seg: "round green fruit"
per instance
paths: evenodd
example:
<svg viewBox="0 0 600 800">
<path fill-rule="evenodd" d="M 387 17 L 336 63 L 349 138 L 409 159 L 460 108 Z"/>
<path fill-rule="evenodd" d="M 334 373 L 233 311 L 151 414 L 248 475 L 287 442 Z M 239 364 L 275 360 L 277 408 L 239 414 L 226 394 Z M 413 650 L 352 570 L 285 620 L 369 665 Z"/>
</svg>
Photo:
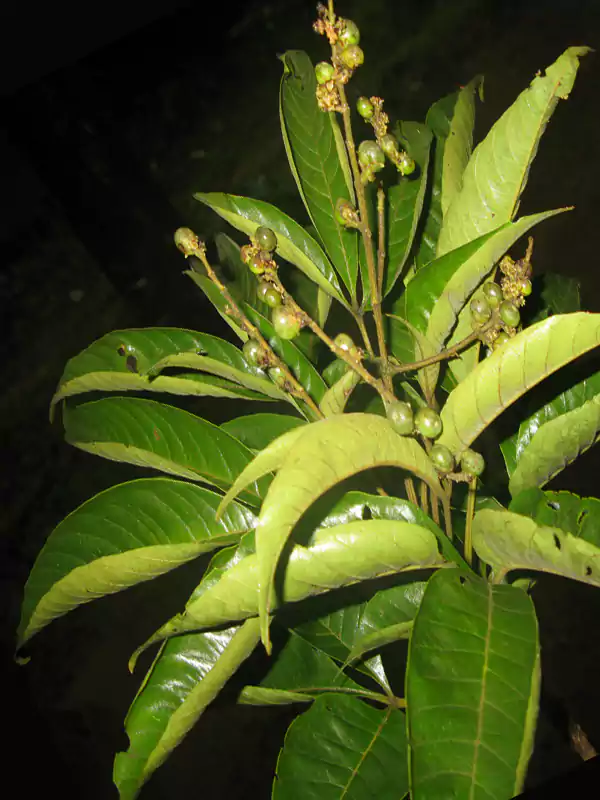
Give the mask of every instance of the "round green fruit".
<svg viewBox="0 0 600 800">
<path fill-rule="evenodd" d="M 271 252 L 277 247 L 277 237 L 273 230 L 264 226 L 259 226 L 255 232 L 254 237 L 259 248 L 266 251 Z"/>
<path fill-rule="evenodd" d="M 276 334 L 281 338 L 287 340 L 294 339 L 300 331 L 301 325 L 300 321 L 292 310 L 281 305 L 273 309 L 271 320 Z"/>
<path fill-rule="evenodd" d="M 400 158 L 397 164 L 397 166 L 402 175 L 405 176 L 411 175 L 415 171 L 416 167 L 416 163 L 408 154 L 404 153 Z"/>
<path fill-rule="evenodd" d="M 488 303 L 491 308 L 498 308 L 504 298 L 502 288 L 496 283 L 492 281 L 489 281 L 483 284 L 483 292 Z"/>
<path fill-rule="evenodd" d="M 352 351 L 355 347 L 354 343 L 352 339 L 348 334 L 344 333 L 340 333 L 335 337 L 334 342 L 338 347 L 346 352 Z"/>
<path fill-rule="evenodd" d="M 519 285 L 519 289 L 522 296 L 526 297 L 532 294 L 532 284 L 530 280 L 525 278 L 520 281 Z"/>
<path fill-rule="evenodd" d="M 408 403 L 401 401 L 396 401 L 387 405 L 386 413 L 389 420 L 398 434 L 405 436 L 412 434 L 414 430 L 414 416 L 412 408 Z"/>
<path fill-rule="evenodd" d="M 370 99 L 364 96 L 358 98 L 356 107 L 359 114 L 364 119 L 368 121 L 371 120 L 374 114 L 374 107 Z"/>
<path fill-rule="evenodd" d="M 435 444 L 430 451 L 429 456 L 436 470 L 444 474 L 452 472 L 454 465 L 454 458 L 450 450 L 446 446 L 439 444 Z"/>
<path fill-rule="evenodd" d="M 257 291 L 258 299 L 271 308 L 274 308 L 280 305 L 282 301 L 280 294 L 270 283 L 264 281 L 259 284 Z"/>
<path fill-rule="evenodd" d="M 197 236 L 190 228 L 182 227 L 177 229 L 174 235 L 174 241 L 177 248 L 187 257 L 195 253 L 199 246 L 199 241 Z"/>
<path fill-rule="evenodd" d="M 500 317 L 507 326 L 515 328 L 519 325 L 520 319 L 520 313 L 517 307 L 509 300 L 505 300 L 501 304 L 499 308 Z"/>
<path fill-rule="evenodd" d="M 380 141 L 380 145 L 385 154 L 389 156 L 389 157 L 393 157 L 398 154 L 399 147 L 397 139 L 391 134 L 385 134 Z"/>
<path fill-rule="evenodd" d="M 324 61 L 316 64 L 315 69 L 315 76 L 318 84 L 324 84 L 333 79 L 334 74 L 335 70 L 332 64 Z"/>
<path fill-rule="evenodd" d="M 248 262 L 248 266 L 251 271 L 256 275 L 260 275 L 264 273 L 265 269 L 265 263 L 259 254 L 254 254 L 256 255 L 251 256 Z"/>
<path fill-rule="evenodd" d="M 476 297 L 471 300 L 470 307 L 472 318 L 477 324 L 484 324 L 491 318 L 491 309 L 487 300 L 483 297 Z"/>
<path fill-rule="evenodd" d="M 460 458 L 460 462 L 461 470 L 468 475 L 476 477 L 482 474 L 485 468 L 485 462 L 483 456 L 479 453 L 470 449 L 466 449 L 462 454 Z"/>
<path fill-rule="evenodd" d="M 353 45 L 358 45 L 360 41 L 360 32 L 358 26 L 351 19 L 346 19 L 339 35 L 339 41 L 342 46 Z"/>
<path fill-rule="evenodd" d="M 268 370 L 268 374 L 272 381 L 280 388 L 284 388 L 286 383 L 286 377 L 282 367 L 278 366 L 274 366 Z"/>
<path fill-rule="evenodd" d="M 339 57 L 343 64 L 350 69 L 354 69 L 360 66 L 364 63 L 364 52 L 358 45 L 354 44 L 353 45 L 349 45 L 342 50 Z"/>
<path fill-rule="evenodd" d="M 511 337 L 504 331 L 500 331 L 493 343 L 493 349 L 495 350 L 500 348 L 504 344 L 509 341 Z"/>
<path fill-rule="evenodd" d="M 443 425 L 439 415 L 434 409 L 427 407 L 419 409 L 415 417 L 415 427 L 419 434 L 428 439 L 436 439 L 442 433 Z"/>
<path fill-rule="evenodd" d="M 245 360 L 250 364 L 254 366 L 260 366 L 264 356 L 263 351 L 259 343 L 252 339 L 249 339 L 243 346 L 242 350 Z"/>
<path fill-rule="evenodd" d="M 361 142 L 358 148 L 358 159 L 362 166 L 375 170 L 379 170 L 383 168 L 385 164 L 385 157 L 383 151 L 375 141 L 370 140 L 366 140 Z"/>
</svg>

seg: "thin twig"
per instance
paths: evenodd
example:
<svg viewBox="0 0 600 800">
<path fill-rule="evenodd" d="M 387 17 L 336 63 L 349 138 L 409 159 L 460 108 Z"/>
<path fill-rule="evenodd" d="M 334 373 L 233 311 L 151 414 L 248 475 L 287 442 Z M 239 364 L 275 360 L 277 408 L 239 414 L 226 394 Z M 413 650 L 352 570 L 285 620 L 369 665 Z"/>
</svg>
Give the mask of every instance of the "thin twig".
<svg viewBox="0 0 600 800">
<path fill-rule="evenodd" d="M 473 556 L 472 545 L 472 524 L 475 507 L 477 478 L 473 477 L 470 482 L 468 491 L 467 500 L 466 520 L 464 546 L 464 557 L 468 564 L 471 565 Z"/>
<path fill-rule="evenodd" d="M 412 478 L 406 478 L 404 482 L 407 495 L 410 502 L 414 505 L 418 507 L 419 505 L 415 488 L 414 483 Z"/>
<path fill-rule="evenodd" d="M 429 510 L 428 489 L 427 484 L 423 481 L 421 481 L 420 491 L 421 505 L 422 510 L 425 514 L 429 515 Z"/>
<path fill-rule="evenodd" d="M 365 347 L 370 358 L 374 358 L 374 353 L 373 349 L 368 333 L 364 320 L 363 315 L 359 312 L 355 312 L 353 309 L 351 312 L 358 327 L 360 331 Z"/>
<path fill-rule="evenodd" d="M 379 185 L 377 193 L 378 239 L 377 266 L 377 298 L 381 301 L 385 268 L 385 194 L 383 187 Z"/>
</svg>

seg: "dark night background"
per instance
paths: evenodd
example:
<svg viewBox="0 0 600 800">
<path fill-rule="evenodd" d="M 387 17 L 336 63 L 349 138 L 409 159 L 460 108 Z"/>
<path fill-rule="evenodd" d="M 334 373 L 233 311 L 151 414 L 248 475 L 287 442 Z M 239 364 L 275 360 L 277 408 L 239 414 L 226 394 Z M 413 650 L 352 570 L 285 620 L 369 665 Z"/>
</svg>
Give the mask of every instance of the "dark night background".
<svg viewBox="0 0 600 800">
<path fill-rule="evenodd" d="M 116 798 L 111 781 L 113 753 L 127 747 L 122 721 L 142 675 L 129 676 L 125 665 L 132 649 L 182 604 L 197 580 L 197 565 L 93 604 L 60 620 L 33 640 L 29 665 L 14 666 L 11 652 L 23 585 L 38 549 L 61 518 L 89 496 L 130 475 L 130 469 L 93 458 L 62 444 L 60 426 L 47 423 L 48 403 L 66 360 L 112 328 L 165 324 L 223 332 L 215 316 L 181 273 L 184 263 L 172 244 L 172 231 L 186 223 L 207 238 L 225 225 L 191 198 L 193 191 L 227 191 L 263 198 L 303 218 L 280 138 L 277 97 L 281 66 L 275 55 L 289 49 L 306 49 L 315 61 L 327 57 L 325 42 L 313 34 L 314 3 L 306 0 L 209 4 L 201 1 L 108 5 L 95 0 L 67 10 L 51 3 L 42 11 L 25 4 L 0 10 L 0 171 L 2 192 L 0 290 L 5 333 L 0 343 L 4 372 L 0 419 L 3 452 L 0 563 L 2 634 L 4 726 L 12 751 L 5 752 L 4 783 L 19 785 L 23 798 L 54 789 L 64 798 Z M 485 103 L 478 107 L 477 130 L 481 135 L 536 74 L 571 44 L 599 45 L 600 5 L 592 0 L 508 1 L 346 0 L 336 10 L 359 23 L 367 61 L 353 82 L 358 92 L 385 96 L 387 110 L 405 119 L 423 119 L 430 103 L 482 72 L 485 76 Z M 571 99 L 560 105 L 541 144 L 521 209 L 524 214 L 574 203 L 576 210 L 536 228 L 535 270 L 563 272 L 580 279 L 585 308 L 600 311 L 598 79 L 600 66 L 594 54 L 584 58 Z M 197 728 L 146 787 L 142 797 L 269 797 L 271 773 L 290 712 L 224 706 L 208 710 Z M 533 592 L 541 621 L 545 695 L 558 699 L 600 750 L 600 686 L 597 679 L 599 598 L 593 588 L 545 575 Z M 562 716 L 549 705 L 542 716 L 529 780 L 533 784 L 578 764 L 561 733 Z M 553 485 L 593 496 L 597 492 L 598 453 L 591 451 Z"/>
</svg>

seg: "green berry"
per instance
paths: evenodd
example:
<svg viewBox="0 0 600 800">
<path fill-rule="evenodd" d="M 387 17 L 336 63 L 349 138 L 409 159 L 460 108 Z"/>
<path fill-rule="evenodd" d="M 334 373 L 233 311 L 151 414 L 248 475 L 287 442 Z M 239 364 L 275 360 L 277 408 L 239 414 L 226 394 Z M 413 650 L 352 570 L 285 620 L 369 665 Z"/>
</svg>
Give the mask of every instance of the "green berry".
<svg viewBox="0 0 600 800">
<path fill-rule="evenodd" d="M 324 84 L 333 79 L 334 74 L 335 70 L 332 64 L 324 61 L 316 64 L 315 69 L 315 76 L 318 84 Z"/>
<path fill-rule="evenodd" d="M 286 383 L 286 377 L 282 367 L 278 366 L 274 366 L 268 370 L 268 374 L 272 381 L 280 388 L 284 388 Z"/>
<path fill-rule="evenodd" d="M 412 434 L 414 429 L 414 417 L 412 409 L 408 403 L 401 401 L 395 401 L 387 406 L 386 411 L 387 417 L 398 434 L 405 436 Z"/>
<path fill-rule="evenodd" d="M 397 139 L 391 134 L 385 134 L 380 141 L 380 145 L 385 154 L 392 158 L 397 155 L 399 150 L 398 143 Z"/>
<path fill-rule="evenodd" d="M 383 168 L 385 164 L 385 157 L 383 152 L 377 143 L 371 140 L 366 140 L 361 142 L 358 149 L 358 160 L 363 166 L 371 169 L 377 171 Z"/>
<path fill-rule="evenodd" d="M 288 340 L 294 339 L 300 331 L 301 325 L 300 321 L 292 310 L 284 306 L 277 306 L 273 311 L 271 320 L 276 333 L 280 338 Z"/>
<path fill-rule="evenodd" d="M 255 232 L 254 237 L 259 248 L 266 251 L 270 252 L 274 251 L 277 245 L 277 237 L 273 230 L 264 226 L 259 226 Z"/>
<path fill-rule="evenodd" d="M 264 281 L 259 284 L 257 291 L 258 299 L 267 305 L 271 308 L 274 308 L 280 305 L 282 301 L 280 293 L 269 283 Z"/>
<path fill-rule="evenodd" d="M 489 281 L 483 284 L 483 292 L 491 308 L 498 308 L 504 297 L 502 289 L 498 284 L 492 281 Z"/>
<path fill-rule="evenodd" d="M 352 204 L 346 199 L 342 198 L 338 198 L 335 205 L 334 216 L 339 223 L 345 227 L 357 227 L 359 224 L 359 217 L 358 213 Z"/>
<path fill-rule="evenodd" d="M 454 458 L 450 450 L 446 446 L 439 444 L 435 444 L 432 448 L 429 454 L 430 459 L 437 470 L 442 473 L 447 473 L 452 472 L 454 465 Z"/>
<path fill-rule="evenodd" d="M 340 59 L 344 65 L 350 69 L 354 69 L 360 66 L 364 63 L 364 52 L 358 45 L 354 44 L 347 46 L 340 54 Z"/>
<path fill-rule="evenodd" d="M 419 409 L 415 417 L 415 426 L 418 432 L 424 437 L 430 439 L 435 439 L 442 433 L 443 425 L 439 415 L 434 409 L 427 407 Z"/>
<path fill-rule="evenodd" d="M 504 344 L 509 341 L 511 337 L 505 332 L 501 331 L 496 338 L 493 343 L 493 349 L 495 350 L 500 348 Z"/>
<path fill-rule="evenodd" d="M 466 449 L 462 454 L 460 458 L 460 465 L 463 472 L 471 476 L 477 476 L 481 475 L 485 467 L 485 462 L 482 455 L 470 449 Z"/>
<path fill-rule="evenodd" d="M 195 253 L 199 246 L 199 241 L 197 235 L 189 228 L 182 227 L 177 229 L 174 235 L 174 241 L 177 248 L 187 257 Z"/>
<path fill-rule="evenodd" d="M 254 254 L 250 259 L 248 263 L 249 268 L 254 274 L 259 275 L 263 274 L 265 270 L 265 263 L 259 254 Z"/>
<path fill-rule="evenodd" d="M 334 342 L 339 348 L 347 352 L 349 352 L 355 348 L 354 343 L 352 339 L 349 335 L 344 333 L 340 333 L 335 337 Z"/>
<path fill-rule="evenodd" d="M 339 35 L 339 41 L 343 46 L 352 45 L 358 45 L 360 41 L 360 32 L 358 26 L 351 20 L 345 18 L 342 30 Z"/>
<path fill-rule="evenodd" d="M 370 99 L 364 96 L 360 96 L 357 101 L 357 110 L 360 116 L 367 121 L 371 120 L 374 114 L 374 107 Z"/>
<path fill-rule="evenodd" d="M 403 176 L 407 176 L 411 174 L 415 171 L 416 167 L 416 163 L 408 154 L 404 153 L 400 158 L 397 163 L 397 167 Z"/>
<path fill-rule="evenodd" d="M 507 326 L 515 328 L 519 325 L 520 319 L 520 313 L 517 307 L 509 300 L 505 300 L 501 304 L 499 308 L 500 317 Z"/>
<path fill-rule="evenodd" d="M 470 308 L 473 321 L 480 325 L 485 323 L 491 318 L 491 309 L 487 300 L 483 297 L 476 297 L 471 300 Z"/>
<path fill-rule="evenodd" d="M 532 284 L 530 280 L 525 278 L 520 281 L 519 286 L 519 290 L 521 295 L 526 297 L 532 294 Z"/>
<path fill-rule="evenodd" d="M 262 362 L 264 355 L 263 351 L 259 343 L 252 339 L 249 339 L 243 346 L 242 350 L 245 360 L 250 364 L 254 366 L 259 366 Z"/>
</svg>

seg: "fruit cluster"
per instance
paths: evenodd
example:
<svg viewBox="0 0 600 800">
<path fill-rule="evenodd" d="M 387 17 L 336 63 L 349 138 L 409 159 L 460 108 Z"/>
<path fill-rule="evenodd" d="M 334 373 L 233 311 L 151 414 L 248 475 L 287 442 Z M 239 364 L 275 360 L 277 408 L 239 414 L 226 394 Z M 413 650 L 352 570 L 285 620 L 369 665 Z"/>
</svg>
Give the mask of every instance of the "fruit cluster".
<svg viewBox="0 0 600 800">
<path fill-rule="evenodd" d="M 317 82 L 316 96 L 320 109 L 326 111 L 343 111 L 343 104 L 336 84 L 347 84 L 355 69 L 362 65 L 364 61 L 364 53 L 359 45 L 360 37 L 360 32 L 357 26 L 353 21 L 339 17 L 332 23 L 325 7 L 319 5 L 319 18 L 314 26 L 316 31 L 327 36 L 332 48 L 332 62 L 322 61 L 315 66 L 315 75 Z"/>
<path fill-rule="evenodd" d="M 363 169 L 363 179 L 365 183 L 373 180 L 375 172 L 383 168 L 386 156 L 403 176 L 407 176 L 413 173 L 416 168 L 415 162 L 406 152 L 401 149 L 395 136 L 387 132 L 389 118 L 383 111 L 383 102 L 382 98 L 360 96 L 357 101 L 356 107 L 359 115 L 373 126 L 376 141 L 369 140 L 362 142 L 358 149 L 359 161 Z"/>
<path fill-rule="evenodd" d="M 403 436 L 417 434 L 429 441 L 437 439 L 442 434 L 443 424 L 440 415 L 431 407 L 422 407 L 415 414 L 409 403 L 402 401 L 396 401 L 388 405 L 386 410 L 387 416 L 397 433 Z M 456 460 L 449 448 L 441 444 L 434 444 L 429 451 L 429 457 L 437 471 L 445 475 L 456 472 Z M 480 454 L 470 449 L 462 452 L 458 460 L 459 472 L 470 478 L 481 475 L 485 467 L 484 459 Z"/>
</svg>

